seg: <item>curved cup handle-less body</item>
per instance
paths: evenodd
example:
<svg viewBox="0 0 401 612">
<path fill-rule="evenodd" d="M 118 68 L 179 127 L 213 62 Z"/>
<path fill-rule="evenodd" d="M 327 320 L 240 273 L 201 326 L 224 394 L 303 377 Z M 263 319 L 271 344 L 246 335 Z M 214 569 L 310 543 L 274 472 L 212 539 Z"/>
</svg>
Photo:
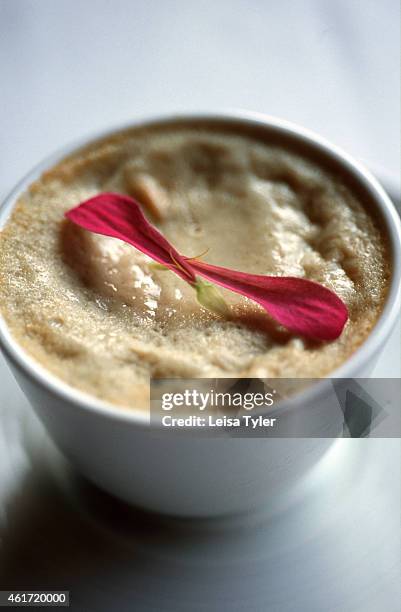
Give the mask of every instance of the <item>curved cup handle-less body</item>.
<svg viewBox="0 0 401 612">
<path fill-rule="evenodd" d="M 139 427 L 121 420 L 112 420 L 69 403 L 48 391 L 44 393 L 42 388 L 11 364 L 18 383 L 58 447 L 79 471 L 93 483 L 130 504 L 156 512 L 186 517 L 198 517 L 215 516 L 246 511 L 264 503 L 272 513 L 287 502 L 287 497 L 324 455 L 342 429 L 342 420 L 337 410 L 329 423 L 325 422 L 333 438 L 238 438 L 177 435 L 156 430 L 146 425 Z"/>
<path fill-rule="evenodd" d="M 154 511 L 182 516 L 208 516 L 245 511 L 264 501 L 272 512 L 293 498 L 298 486 L 342 433 L 343 414 L 328 398 L 326 386 L 330 381 L 319 382 L 312 389 L 307 402 L 301 394 L 296 405 L 280 415 L 295 433 L 305 418 L 311 423 L 314 438 L 260 438 L 192 437 L 167 434 L 149 424 L 147 415 L 134 409 L 125 411 L 82 393 L 57 379 L 27 355 L 11 336 L 5 321 L 0 316 L 0 344 L 21 387 L 55 442 L 81 473 L 105 490 L 132 504 Z M 344 152 L 313 133 L 279 119 L 255 113 L 233 112 L 224 114 L 204 113 L 157 119 L 139 124 L 178 123 L 188 121 L 228 123 L 242 129 L 251 127 L 269 137 L 292 142 L 327 160 L 352 180 L 378 210 L 388 235 L 391 252 L 392 275 L 386 304 L 374 328 L 364 343 L 333 375 L 337 378 L 350 378 L 366 376 L 395 325 L 400 310 L 401 244 L 401 229 L 399 217 L 387 195 L 369 172 Z M 66 149 L 50 157 L 28 174 L 7 198 L 0 212 L 0 230 L 18 198 L 39 175 L 81 146 L 117 131 L 111 130 Z"/>
</svg>

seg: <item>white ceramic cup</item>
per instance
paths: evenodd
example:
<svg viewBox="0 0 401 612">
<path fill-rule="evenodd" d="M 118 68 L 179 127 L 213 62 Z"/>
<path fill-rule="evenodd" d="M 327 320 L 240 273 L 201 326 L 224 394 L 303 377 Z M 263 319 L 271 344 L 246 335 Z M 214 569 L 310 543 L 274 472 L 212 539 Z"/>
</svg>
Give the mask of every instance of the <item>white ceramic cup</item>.
<svg viewBox="0 0 401 612">
<path fill-rule="evenodd" d="M 4 320 L 0 316 L 0 345 L 19 384 L 55 442 L 81 473 L 98 486 L 131 504 L 157 512 L 187 517 L 220 515 L 248 510 L 263 502 L 273 511 L 287 502 L 315 465 L 323 459 L 342 429 L 342 418 L 328 400 L 329 380 L 323 379 L 281 408 L 295 422 L 300 418 L 314 418 L 322 437 L 307 438 L 255 438 L 195 437 L 164 435 L 149 424 L 148 415 L 134 408 L 130 411 L 114 407 L 65 384 L 32 359 L 13 339 Z M 378 356 L 396 321 L 400 308 L 401 240 L 400 220 L 389 198 L 373 176 L 345 153 L 313 133 L 285 121 L 256 113 L 231 112 L 222 114 L 195 114 L 164 118 L 140 123 L 173 123 L 179 121 L 228 122 L 240 129 L 254 129 L 267 136 L 286 140 L 331 163 L 345 173 L 376 207 L 389 238 L 393 271 L 388 296 L 382 313 L 367 340 L 331 377 L 353 378 L 367 375 Z M 0 211 L 0 228 L 5 224 L 18 197 L 42 173 L 76 149 L 115 131 L 109 130 L 65 149 L 47 159 L 26 176 L 7 198 Z"/>
</svg>

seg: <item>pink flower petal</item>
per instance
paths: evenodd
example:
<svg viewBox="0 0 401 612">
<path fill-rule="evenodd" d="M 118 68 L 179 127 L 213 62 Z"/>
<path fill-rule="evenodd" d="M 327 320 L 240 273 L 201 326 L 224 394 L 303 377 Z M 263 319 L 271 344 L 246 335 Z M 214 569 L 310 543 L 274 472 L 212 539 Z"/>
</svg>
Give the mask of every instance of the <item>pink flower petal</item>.
<svg viewBox="0 0 401 612">
<path fill-rule="evenodd" d="M 132 245 L 174 272 L 190 284 L 195 287 L 197 282 L 196 275 L 202 276 L 210 281 L 242 295 L 260 304 L 275 319 L 291 331 L 309 338 L 328 341 L 336 339 L 341 333 L 348 318 L 348 312 L 346 306 L 336 294 L 318 283 L 298 278 L 254 275 L 211 265 L 196 259 L 189 259 L 181 255 L 156 228 L 151 225 L 144 216 L 138 203 L 130 197 L 115 193 L 103 193 L 86 201 L 67 212 L 65 216 L 74 223 L 90 231 L 119 239 Z"/>
<path fill-rule="evenodd" d="M 144 215 L 139 205 L 133 198 L 115 193 L 103 193 L 87 200 L 76 207 L 66 212 L 65 216 L 78 226 L 95 233 L 117 238 L 130 244 L 173 271 L 192 285 L 195 281 L 195 276 L 190 265 L 155 227 L 151 225 Z"/>
<path fill-rule="evenodd" d="M 291 331 L 309 338 L 328 341 L 336 339 L 341 333 L 348 318 L 348 312 L 346 306 L 336 294 L 318 283 L 305 279 L 293 277 L 275 277 L 249 274 L 211 265 L 198 260 L 192 260 L 191 265 L 194 270 L 209 280 L 230 290 L 245 296 L 263 306 L 274 319 Z"/>
</svg>

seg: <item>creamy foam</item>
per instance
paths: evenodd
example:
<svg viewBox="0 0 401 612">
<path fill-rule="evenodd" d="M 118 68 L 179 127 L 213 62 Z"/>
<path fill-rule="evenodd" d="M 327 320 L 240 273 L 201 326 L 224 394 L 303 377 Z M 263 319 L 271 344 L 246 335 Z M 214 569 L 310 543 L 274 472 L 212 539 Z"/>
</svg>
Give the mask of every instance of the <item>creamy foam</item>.
<svg viewBox="0 0 401 612">
<path fill-rule="evenodd" d="M 390 274 L 386 242 L 372 214 L 346 184 L 345 179 L 288 149 L 216 126 L 212 129 L 189 126 L 133 131 L 101 141 L 69 157 L 38 179 L 20 199 L 0 238 L 0 288 L 1 310 L 16 340 L 39 362 L 68 383 L 101 398 L 123 406 L 148 407 L 148 377 L 323 377 L 349 357 L 368 335 L 382 309 Z M 182 253 L 193 257 L 209 248 L 204 261 L 252 273 L 297 276 L 315 280 L 335 291 L 348 305 L 350 317 L 342 336 L 333 343 L 311 344 L 279 327 L 259 306 L 235 294 L 222 290 L 234 313 L 229 321 L 200 308 L 192 288 L 172 273 L 154 270 L 150 259 L 132 247 L 113 239 L 91 234 L 65 221 L 63 212 L 101 191 L 116 191 L 135 196 L 142 204 L 148 217 Z"/>
</svg>

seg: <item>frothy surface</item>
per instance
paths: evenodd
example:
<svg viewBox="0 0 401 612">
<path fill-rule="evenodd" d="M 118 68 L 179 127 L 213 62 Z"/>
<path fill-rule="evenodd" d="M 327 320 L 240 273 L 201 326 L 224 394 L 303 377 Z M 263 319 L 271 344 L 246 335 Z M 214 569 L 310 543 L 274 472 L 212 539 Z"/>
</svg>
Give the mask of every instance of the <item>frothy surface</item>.
<svg viewBox="0 0 401 612">
<path fill-rule="evenodd" d="M 66 382 L 103 399 L 125 406 L 148 407 L 148 377 L 322 377 L 341 364 L 366 339 L 381 310 L 390 276 L 385 240 L 370 213 L 339 177 L 295 153 L 242 134 L 189 126 L 179 128 L 132 131 L 100 142 L 72 156 L 41 177 L 20 200 L 0 238 L 0 308 L 15 338 L 32 356 Z M 222 290 L 233 311 L 232 320 L 225 320 L 200 308 L 192 288 L 172 273 L 154 270 L 150 259 L 137 250 L 116 240 L 88 233 L 63 220 L 65 210 L 102 191 L 116 191 L 135 196 L 143 205 L 146 215 L 182 253 L 192 257 L 209 249 L 203 260 L 215 264 L 252 273 L 297 276 L 315 280 L 335 291 L 346 302 L 351 316 L 341 337 L 333 343 L 312 344 L 292 335 L 272 321 L 263 309 L 242 297 Z"/>
</svg>

